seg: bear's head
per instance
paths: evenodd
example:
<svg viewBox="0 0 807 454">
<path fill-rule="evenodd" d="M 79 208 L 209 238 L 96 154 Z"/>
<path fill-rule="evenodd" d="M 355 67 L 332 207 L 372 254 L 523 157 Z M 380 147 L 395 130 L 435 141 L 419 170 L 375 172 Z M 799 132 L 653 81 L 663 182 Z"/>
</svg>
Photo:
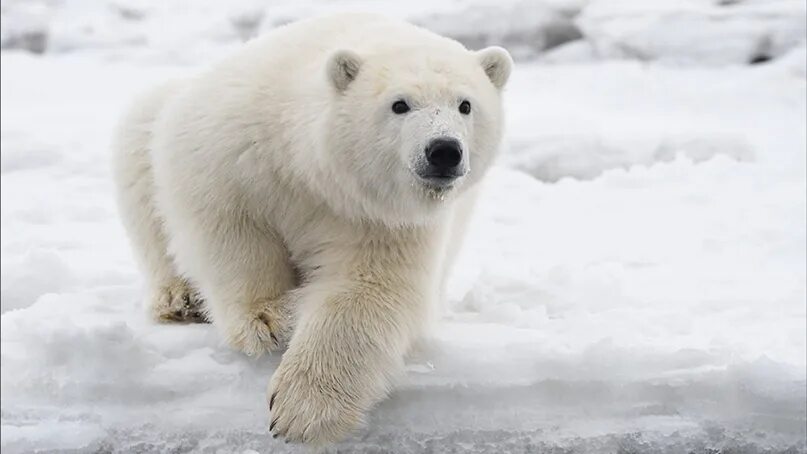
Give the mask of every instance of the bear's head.
<svg viewBox="0 0 807 454">
<path fill-rule="evenodd" d="M 355 215 L 392 225 L 420 224 L 428 221 L 454 198 L 479 180 L 486 172 L 498 151 L 501 139 L 503 119 L 501 93 L 510 75 L 513 64 L 510 55 L 503 48 L 491 47 L 474 52 L 457 45 L 438 48 L 404 47 L 364 55 L 350 50 L 340 50 L 329 56 L 326 75 L 333 96 L 327 122 L 325 142 L 331 165 L 339 167 L 337 174 L 347 178 L 343 183 L 358 210 Z"/>
</svg>

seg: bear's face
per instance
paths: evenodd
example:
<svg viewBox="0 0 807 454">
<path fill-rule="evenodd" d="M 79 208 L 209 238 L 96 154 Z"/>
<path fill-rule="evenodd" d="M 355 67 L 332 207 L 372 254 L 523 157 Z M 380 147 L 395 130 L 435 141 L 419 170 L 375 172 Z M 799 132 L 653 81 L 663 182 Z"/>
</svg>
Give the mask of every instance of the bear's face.
<svg viewBox="0 0 807 454">
<path fill-rule="evenodd" d="M 364 215 L 389 224 L 412 224 L 426 221 L 452 198 L 478 181 L 486 172 L 498 150 L 502 129 L 501 91 L 511 72 L 512 62 L 508 53 L 500 48 L 489 48 L 475 53 L 462 49 L 447 51 L 414 48 L 361 56 L 350 51 L 338 51 L 329 60 L 328 73 L 334 92 L 335 108 L 329 122 L 328 147 L 336 165 L 345 166 L 341 175 L 350 175 L 357 200 L 361 200 Z"/>
</svg>

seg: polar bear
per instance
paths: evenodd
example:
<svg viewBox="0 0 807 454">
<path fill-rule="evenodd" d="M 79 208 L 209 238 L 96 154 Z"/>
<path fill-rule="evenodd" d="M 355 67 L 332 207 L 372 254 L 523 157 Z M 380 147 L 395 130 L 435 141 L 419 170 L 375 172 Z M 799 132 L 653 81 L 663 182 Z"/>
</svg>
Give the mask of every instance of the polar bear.
<svg viewBox="0 0 807 454">
<path fill-rule="evenodd" d="M 498 46 L 470 52 L 459 43 L 404 22 L 368 14 L 341 14 L 296 22 L 270 32 L 197 77 L 166 83 L 141 97 L 122 120 L 114 146 L 114 170 L 121 216 L 149 285 L 151 314 L 161 321 L 211 321 L 229 345 L 250 355 L 287 347 L 268 387 L 271 432 L 288 440 L 320 445 L 339 440 L 361 424 L 368 409 L 386 394 L 403 363 L 405 353 L 426 324 L 459 241 L 479 183 L 496 156 L 502 136 L 502 91 L 514 65 L 508 53 Z"/>
</svg>

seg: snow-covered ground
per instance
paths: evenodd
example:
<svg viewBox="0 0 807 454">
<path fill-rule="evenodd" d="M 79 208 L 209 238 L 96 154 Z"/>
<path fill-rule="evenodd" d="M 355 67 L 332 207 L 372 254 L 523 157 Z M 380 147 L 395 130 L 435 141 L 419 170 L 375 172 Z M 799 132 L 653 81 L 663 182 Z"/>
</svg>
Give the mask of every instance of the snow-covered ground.
<svg viewBox="0 0 807 454">
<path fill-rule="evenodd" d="M 341 452 L 605 453 L 610 452 L 807 452 L 807 56 L 804 45 L 805 7 L 802 1 L 598 1 L 548 0 L 542 3 L 510 0 L 481 6 L 469 1 L 359 2 L 327 3 L 317 0 L 265 7 L 259 2 L 201 2 L 179 8 L 175 2 L 25 1 L 3 2 L 1 206 L 2 314 L 2 448 L 4 452 L 291 452 L 301 449 L 267 437 L 265 387 L 280 356 L 249 359 L 224 347 L 210 325 L 162 326 L 147 321 L 142 305 L 142 284 L 117 217 L 110 180 L 108 143 L 112 126 L 131 96 L 154 82 L 199 70 L 247 36 L 295 18 L 347 5 L 404 16 L 476 45 L 502 40 L 517 49 L 518 66 L 507 92 L 508 136 L 500 167 L 492 173 L 449 290 L 443 319 L 433 338 L 413 353 L 399 389 L 372 412 L 368 426 L 338 447 Z M 744 64 L 763 56 L 764 64 Z M 38 32 L 46 44 L 35 46 Z"/>
</svg>

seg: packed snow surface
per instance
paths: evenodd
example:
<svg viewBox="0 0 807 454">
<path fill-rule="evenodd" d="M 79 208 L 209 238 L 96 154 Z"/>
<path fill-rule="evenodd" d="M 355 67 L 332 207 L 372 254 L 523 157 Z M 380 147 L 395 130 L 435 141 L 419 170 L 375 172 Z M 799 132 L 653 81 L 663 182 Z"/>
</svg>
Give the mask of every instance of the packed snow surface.
<svg viewBox="0 0 807 454">
<path fill-rule="evenodd" d="M 807 91 L 804 42 L 793 38 L 791 15 L 803 14 L 802 2 L 773 1 L 705 2 L 592 2 L 555 0 L 533 10 L 518 0 L 499 3 L 502 12 L 523 18 L 510 29 L 495 20 L 482 27 L 473 3 L 441 1 L 388 4 L 389 11 L 485 45 L 489 40 L 558 37 L 553 33 L 530 34 L 529 23 L 573 25 L 583 33 L 534 60 L 531 56 L 549 45 L 526 40 L 506 95 L 508 133 L 500 166 L 491 172 L 433 337 L 414 350 L 398 389 L 372 411 L 367 426 L 336 448 L 343 452 L 742 452 L 807 452 L 807 160 Z M 143 287 L 116 212 L 109 166 L 109 138 L 118 116 L 137 91 L 167 78 L 197 72 L 248 35 L 327 7 L 317 2 L 301 2 L 266 12 L 251 2 L 233 2 L 227 15 L 217 15 L 216 3 L 200 2 L 194 10 L 170 10 L 172 2 L 144 2 L 138 9 L 121 3 L 75 1 L 69 9 L 54 2 L 3 3 L 1 204 L 2 316 L 2 452 L 295 452 L 301 450 L 268 437 L 265 387 L 281 355 L 251 359 L 225 348 L 211 325 L 156 325 L 145 318 Z M 764 64 L 745 65 L 753 45 L 769 35 Z M 41 55 L 18 49 L 30 47 L 32 30 L 49 36 Z M 639 43 L 650 58 L 611 54 Z M 733 36 L 730 53 L 717 52 L 714 36 Z M 241 25 L 220 34 L 217 20 Z M 66 27 L 68 18 L 99 28 Z M 174 29 L 160 27 L 169 16 L 179 23 Z M 153 31 L 159 42 L 141 41 Z M 378 3 L 351 3 L 380 10 Z"/>
</svg>

